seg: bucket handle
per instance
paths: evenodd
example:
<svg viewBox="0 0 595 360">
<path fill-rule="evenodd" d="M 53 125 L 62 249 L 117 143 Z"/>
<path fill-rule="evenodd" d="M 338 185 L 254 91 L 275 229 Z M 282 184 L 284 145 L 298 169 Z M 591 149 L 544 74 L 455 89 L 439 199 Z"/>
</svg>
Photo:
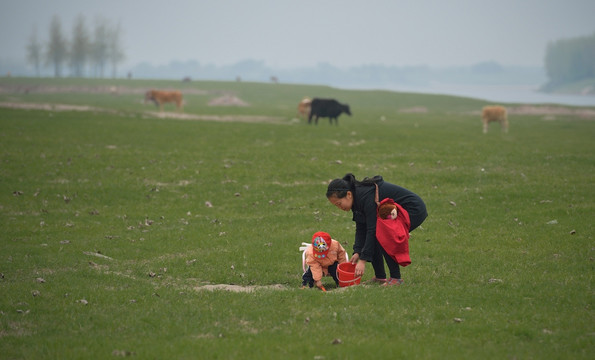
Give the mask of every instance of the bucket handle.
<svg viewBox="0 0 595 360">
<path fill-rule="evenodd" d="M 350 280 L 343 280 L 339 279 L 339 282 L 342 283 L 350 283 L 358 281 L 360 278 L 361 280 L 361 276 L 359 276 L 355 278 Z"/>
</svg>

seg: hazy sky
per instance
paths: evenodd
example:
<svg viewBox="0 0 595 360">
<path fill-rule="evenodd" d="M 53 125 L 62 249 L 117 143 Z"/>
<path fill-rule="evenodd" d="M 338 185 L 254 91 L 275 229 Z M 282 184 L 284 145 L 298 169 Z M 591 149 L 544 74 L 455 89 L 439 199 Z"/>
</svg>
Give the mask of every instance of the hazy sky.
<svg viewBox="0 0 595 360">
<path fill-rule="evenodd" d="M 61 20 L 63 33 L 71 39 L 74 20 L 82 14 L 91 33 L 98 16 L 122 26 L 123 47 L 127 57 L 125 65 L 133 65 L 145 61 L 158 65 L 173 61 L 197 60 L 202 64 L 232 64 L 245 59 L 261 60 L 275 68 L 310 66 L 325 62 L 340 68 L 368 64 L 380 64 L 401 66 L 424 65 L 435 67 L 469 65 L 485 61 L 496 61 L 504 65 L 542 65 L 548 41 L 595 34 L 595 0 L 281 0 L 0 0 L 0 59 L 22 60 L 26 59 L 26 46 L 36 27 L 38 39 L 45 44 L 52 15 L 58 15 Z"/>
</svg>

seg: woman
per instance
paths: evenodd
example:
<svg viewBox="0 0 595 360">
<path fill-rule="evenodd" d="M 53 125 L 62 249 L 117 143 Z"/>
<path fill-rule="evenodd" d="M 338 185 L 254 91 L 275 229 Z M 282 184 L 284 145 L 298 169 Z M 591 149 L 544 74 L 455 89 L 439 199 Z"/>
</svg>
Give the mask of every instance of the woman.
<svg viewBox="0 0 595 360">
<path fill-rule="evenodd" d="M 353 174 L 349 173 L 342 178 L 331 181 L 326 194 L 328 201 L 343 211 L 353 211 L 353 219 L 356 223 L 355 241 L 353 247 L 354 253 L 349 262 L 356 265 L 355 276 L 360 276 L 364 274 L 366 262 L 372 262 L 375 275 L 370 282 L 381 283 L 386 286 L 391 285 L 399 285 L 403 283 L 401 277 L 399 265 L 383 250 L 376 237 L 377 205 L 376 200 L 382 200 L 386 198 L 390 198 L 403 207 L 408 213 L 411 221 L 410 232 L 419 226 L 427 217 L 426 207 L 422 199 L 414 193 L 404 188 L 384 181 L 380 175 L 357 182 Z M 383 257 L 386 261 L 390 272 L 390 279 L 386 279 Z M 376 188 L 378 188 L 378 198 L 376 198 Z"/>
</svg>

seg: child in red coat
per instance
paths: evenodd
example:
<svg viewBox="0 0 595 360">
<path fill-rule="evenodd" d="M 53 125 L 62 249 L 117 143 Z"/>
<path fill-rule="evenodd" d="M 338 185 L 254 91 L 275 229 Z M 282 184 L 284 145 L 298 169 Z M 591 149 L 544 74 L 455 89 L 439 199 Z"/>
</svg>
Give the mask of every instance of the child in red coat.
<svg viewBox="0 0 595 360">
<path fill-rule="evenodd" d="M 409 237 L 410 219 L 407 211 L 404 209 L 391 198 L 386 198 L 379 203 L 378 210 L 378 215 L 376 229 L 376 236 L 378 241 L 388 255 L 392 258 L 401 266 L 406 266 L 411 264 L 408 241 Z"/>
<path fill-rule="evenodd" d="M 321 279 L 324 275 L 332 277 L 338 286 L 339 281 L 337 277 L 337 265 L 347 261 L 345 250 L 338 241 L 331 239 L 331 236 L 325 232 L 316 232 L 312 238 L 312 246 L 307 247 L 305 255 L 305 260 L 308 268 L 304 273 L 302 277 L 302 288 L 305 288 L 307 284 L 311 289 L 314 285 L 323 291 L 327 291 L 322 284 Z"/>
</svg>

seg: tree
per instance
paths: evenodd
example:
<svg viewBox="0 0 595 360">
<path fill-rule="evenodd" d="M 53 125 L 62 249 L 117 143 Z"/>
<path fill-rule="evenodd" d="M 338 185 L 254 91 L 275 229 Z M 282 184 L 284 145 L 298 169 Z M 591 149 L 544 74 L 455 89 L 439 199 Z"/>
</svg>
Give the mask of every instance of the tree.
<svg viewBox="0 0 595 360">
<path fill-rule="evenodd" d="M 116 78 L 117 72 L 117 65 L 125 59 L 125 55 L 122 49 L 121 42 L 121 27 L 119 22 L 115 28 L 111 28 L 108 33 L 108 57 L 111 64 L 112 72 L 112 78 Z"/>
<path fill-rule="evenodd" d="M 102 18 L 98 18 L 96 21 L 95 31 L 94 32 L 94 37 L 91 48 L 91 55 L 94 72 L 95 76 L 103 77 L 105 67 L 108 57 L 108 31 L 107 22 Z"/>
<path fill-rule="evenodd" d="M 547 74 L 550 80 L 546 88 L 552 88 L 563 84 L 591 78 L 595 78 L 595 33 L 592 36 L 558 40 L 554 42 L 550 42 L 547 47 L 545 59 L 545 65 Z"/>
<path fill-rule="evenodd" d="M 42 57 L 42 46 L 39 42 L 37 38 L 37 28 L 35 27 L 29 41 L 29 43 L 27 46 L 27 61 L 35 67 L 36 76 L 39 77 L 40 75 L 40 69 Z"/>
<path fill-rule="evenodd" d="M 62 67 L 68 56 L 68 44 L 67 39 L 62 35 L 61 22 L 58 16 L 54 14 L 50 26 L 50 39 L 47 47 L 46 58 L 46 63 L 54 66 L 54 77 L 60 77 L 61 75 Z"/>
<path fill-rule="evenodd" d="M 89 56 L 90 42 L 88 33 L 83 16 L 79 14 L 73 28 L 72 43 L 70 54 L 70 65 L 72 70 L 72 74 L 77 77 L 82 77 L 84 74 L 84 70 Z"/>
</svg>

